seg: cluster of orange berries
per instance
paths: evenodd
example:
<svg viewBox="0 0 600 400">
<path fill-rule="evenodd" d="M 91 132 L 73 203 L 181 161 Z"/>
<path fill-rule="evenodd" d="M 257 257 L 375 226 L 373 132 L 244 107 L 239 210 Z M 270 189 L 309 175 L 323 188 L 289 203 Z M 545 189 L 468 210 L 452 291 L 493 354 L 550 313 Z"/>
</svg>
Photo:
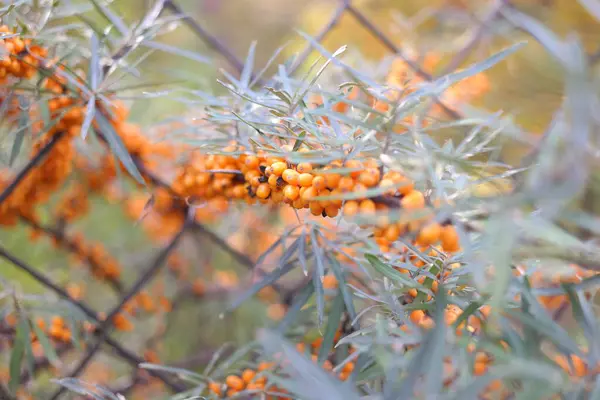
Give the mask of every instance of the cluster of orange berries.
<svg viewBox="0 0 600 400">
<path fill-rule="evenodd" d="M 7 25 L 2 25 L 0 28 L 0 42 L 2 49 L 2 55 L 0 59 L 0 83 L 6 83 L 11 77 L 29 79 L 35 75 L 41 62 L 47 55 L 47 50 L 41 46 L 32 45 L 32 39 L 21 39 L 18 35 L 14 35 Z"/>
<path fill-rule="evenodd" d="M 55 209 L 55 214 L 58 220 L 66 223 L 70 223 L 87 214 L 90 206 L 89 201 L 89 196 L 85 187 L 79 184 L 73 184 L 62 197 Z"/>
<path fill-rule="evenodd" d="M 265 204 L 287 204 L 296 209 L 309 209 L 314 216 L 336 217 L 343 209 L 343 216 L 352 218 L 358 214 L 377 218 L 377 226 L 373 233 L 383 251 L 389 251 L 391 244 L 407 233 L 417 233 L 417 242 L 423 249 L 440 242 L 440 249 L 446 252 L 455 252 L 460 249 L 457 231 L 449 224 L 443 225 L 436 222 L 427 223 L 429 218 L 408 221 L 388 222 L 385 217 L 376 217 L 377 213 L 385 213 L 390 207 L 389 202 L 367 197 L 343 201 L 344 195 L 351 194 L 353 198 L 370 189 L 381 188 L 399 209 L 411 211 L 427 208 L 427 201 L 423 193 L 415 188 L 412 181 L 397 171 L 382 172 L 376 159 L 370 158 L 363 160 L 334 161 L 325 166 L 319 166 L 306 162 L 294 164 L 288 162 L 282 157 L 246 154 L 238 156 L 216 155 L 203 155 L 196 152 L 182 169 L 172 187 L 180 196 L 188 198 L 194 204 L 199 203 L 198 211 L 208 218 L 227 211 L 229 200 L 241 200 L 251 204 L 258 202 Z M 233 144 L 224 152 L 244 151 Z M 283 151 L 292 151 L 291 145 L 283 145 Z M 340 168 L 350 172 L 346 174 L 339 173 Z"/>
<path fill-rule="evenodd" d="M 223 383 L 212 381 L 208 383 L 208 390 L 212 393 L 220 397 L 229 398 L 243 391 L 251 391 L 262 392 L 266 391 L 277 394 L 271 395 L 267 395 L 266 398 L 272 400 L 276 399 L 291 400 L 291 398 L 282 396 L 286 391 L 268 382 L 266 376 L 260 372 L 269 370 L 273 368 L 274 364 L 269 362 L 260 362 L 256 370 L 250 369 L 246 369 L 239 375 L 228 375 Z"/>
<path fill-rule="evenodd" d="M 38 317 L 32 322 L 53 341 L 55 345 L 61 343 L 65 344 L 71 342 L 73 333 L 65 321 L 63 317 L 57 315 L 52 317 L 50 320 L 50 324 L 47 324 L 45 319 Z M 30 334 L 31 347 L 34 357 L 43 357 L 44 351 L 39 339 L 33 330 Z M 18 317 L 13 313 L 9 313 L 4 319 L 6 325 L 12 328 L 15 328 L 18 322 Z"/>
<path fill-rule="evenodd" d="M 273 394 L 265 396 L 268 399 L 292 399 L 292 397 L 285 397 L 287 391 L 269 382 L 264 372 L 267 371 L 276 371 L 279 365 L 285 364 L 286 360 L 280 360 L 279 364 L 272 361 L 264 361 L 259 363 L 256 369 L 247 368 L 240 375 L 232 374 L 227 376 L 223 382 L 211 381 L 208 385 L 208 390 L 212 393 L 220 397 L 229 398 L 243 391 L 268 392 Z M 296 348 L 298 352 L 308 355 L 315 364 L 318 360 L 318 353 L 322 343 L 323 338 L 318 338 L 313 340 L 309 345 L 302 342 L 297 344 Z M 355 364 L 352 360 L 345 363 L 337 374 L 338 378 L 343 381 L 347 380 L 354 370 Z M 334 366 L 330 359 L 326 359 L 321 366 L 324 370 L 333 374 Z M 334 342 L 337 342 L 341 336 L 341 332 L 337 331 Z M 355 352 L 354 348 L 350 347 L 349 352 Z M 275 355 L 275 359 L 280 359 L 279 355 Z"/>
</svg>

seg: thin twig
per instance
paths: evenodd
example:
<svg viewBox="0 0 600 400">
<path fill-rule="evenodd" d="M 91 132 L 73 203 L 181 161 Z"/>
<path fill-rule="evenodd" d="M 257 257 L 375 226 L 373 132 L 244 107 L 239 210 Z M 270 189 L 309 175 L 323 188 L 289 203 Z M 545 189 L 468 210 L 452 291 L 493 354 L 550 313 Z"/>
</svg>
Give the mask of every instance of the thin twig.
<svg viewBox="0 0 600 400">
<path fill-rule="evenodd" d="M 65 132 L 60 132 L 55 134 L 34 157 L 30 159 L 26 166 L 18 173 L 12 181 L 3 191 L 0 195 L 0 204 L 2 204 L 14 191 L 36 165 L 41 162 L 44 158 L 54 147 L 63 136 Z"/>
<path fill-rule="evenodd" d="M 223 44 L 214 36 L 209 33 L 198 23 L 194 19 L 184 12 L 182 8 L 172 0 L 167 0 L 165 7 L 181 17 L 188 26 L 191 29 L 210 47 L 222 55 L 227 61 L 239 74 L 244 70 L 244 64 L 228 47 Z M 251 81 L 255 80 L 253 74 L 251 77 Z"/>
<path fill-rule="evenodd" d="M 346 11 L 348 6 L 346 3 L 342 3 L 338 8 L 331 19 L 323 28 L 314 38 L 317 42 L 321 42 L 335 27 L 340 21 Z M 289 70 L 289 74 L 293 75 L 296 71 L 306 60 L 312 52 L 313 50 L 312 46 L 309 43 L 296 59 L 292 65 Z"/>
<path fill-rule="evenodd" d="M 353 6 L 349 4 L 347 6 L 347 11 L 363 26 L 368 30 L 386 47 L 405 62 L 418 76 L 427 81 L 432 81 L 433 77 L 422 68 L 422 67 L 405 55 L 403 51 L 397 46 L 374 24 L 362 13 Z M 442 109 L 449 116 L 454 119 L 462 119 L 462 115 L 436 98 L 435 101 Z"/>
<path fill-rule="evenodd" d="M 472 35 L 463 48 L 453 57 L 440 74 L 440 76 L 446 75 L 456 70 L 472 52 L 476 46 L 482 39 L 489 28 L 489 26 L 493 21 L 502 16 L 502 10 L 507 4 L 507 0 L 496 0 L 492 6 L 487 16 L 481 21 Z"/>
<path fill-rule="evenodd" d="M 49 227 L 42 226 L 32 219 L 25 217 L 21 217 L 21 220 L 35 229 L 42 231 L 53 238 L 58 242 L 61 243 L 66 250 L 76 254 L 78 253 L 78 245 L 66 235 L 63 231 Z M 113 278 L 107 281 L 114 291 L 119 294 L 123 292 L 123 284 L 117 278 Z M 88 257 L 85 257 L 85 260 L 89 265 L 91 269 L 100 269 L 100 266 Z"/>
</svg>

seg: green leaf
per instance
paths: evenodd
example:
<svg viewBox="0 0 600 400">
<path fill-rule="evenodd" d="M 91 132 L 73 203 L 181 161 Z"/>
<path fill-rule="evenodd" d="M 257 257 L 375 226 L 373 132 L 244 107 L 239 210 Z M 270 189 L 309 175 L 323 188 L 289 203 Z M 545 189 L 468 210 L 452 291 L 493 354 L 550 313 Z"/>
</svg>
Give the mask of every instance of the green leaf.
<svg viewBox="0 0 600 400">
<path fill-rule="evenodd" d="M 94 119 L 96 112 L 96 103 L 95 105 L 96 99 L 93 95 L 88 101 L 86 108 L 86 112 L 84 120 L 81 126 L 81 136 L 84 141 L 86 137 L 92 122 Z"/>
<path fill-rule="evenodd" d="M 100 44 L 97 36 L 93 31 L 90 38 L 91 44 L 91 49 L 90 47 L 91 54 L 89 67 L 90 81 L 90 88 L 94 91 L 96 91 L 100 82 L 102 81 L 102 69 L 100 65 Z"/>
<path fill-rule="evenodd" d="M 31 136 L 31 128 L 29 110 L 29 106 L 27 101 L 24 96 L 19 96 L 19 103 L 21 111 L 18 122 L 18 129 L 16 133 L 11 151 L 9 163 L 10 167 L 13 165 L 21 150 L 24 139 L 26 133 Z"/>
<path fill-rule="evenodd" d="M 452 73 L 433 82 L 434 85 L 441 84 L 445 88 L 459 81 L 480 73 L 492 67 L 507 57 L 523 47 L 527 43 L 523 41 L 506 48 L 494 54 L 483 61 L 476 63 L 465 69 L 458 72 Z"/>
<path fill-rule="evenodd" d="M 252 76 L 252 72 L 254 65 L 255 53 L 257 41 L 252 41 L 248 53 L 243 69 L 240 75 L 240 82 L 243 88 L 249 88 Z"/>
<path fill-rule="evenodd" d="M 380 260 L 375 255 L 369 254 L 365 254 L 365 257 L 369 262 L 377 271 L 393 281 L 401 284 L 401 285 L 422 290 L 428 293 L 431 292 L 417 282 L 417 281 L 410 278 L 396 270 L 387 264 L 384 263 Z"/>
<path fill-rule="evenodd" d="M 28 340 L 25 341 L 24 351 L 27 371 L 32 375 L 34 371 L 35 362 L 35 358 L 33 352 L 31 341 L 29 339 L 31 336 L 30 324 L 26 317 L 23 317 L 19 324 L 22 324 L 23 334 Z"/>
<path fill-rule="evenodd" d="M 341 322 L 344 309 L 343 293 L 339 291 L 332 304 L 328 315 L 327 324 L 319 351 L 318 356 L 318 364 L 321 365 L 327 358 L 333 347 L 335 336 Z"/>
<path fill-rule="evenodd" d="M 134 177 L 136 181 L 145 186 L 146 184 L 137 167 L 131 156 L 127 150 L 120 137 L 116 132 L 110 123 L 101 113 L 97 113 L 96 117 L 101 133 L 108 143 L 112 151 L 126 168 L 130 175 Z"/>
<path fill-rule="evenodd" d="M 345 277 L 345 273 L 342 269 L 342 267 L 337 259 L 333 257 L 328 257 L 331 266 L 334 274 L 338 282 L 339 288 L 343 296 L 344 301 L 346 309 L 351 320 L 354 321 L 356 317 L 356 312 L 353 301 L 353 297 L 348 288 Z"/>
<path fill-rule="evenodd" d="M 308 302 L 314 292 L 314 285 L 309 281 L 294 297 L 294 301 L 287 311 L 286 314 L 279 324 L 276 331 L 283 335 L 296 321 L 298 315 L 304 307 Z"/>
<path fill-rule="evenodd" d="M 272 284 L 289 272 L 295 267 L 295 263 L 290 262 L 286 264 L 265 275 L 260 281 L 254 284 L 248 289 L 236 298 L 228 305 L 227 310 L 228 312 L 233 310 L 237 308 L 250 298 L 255 295 L 261 290 L 266 287 Z"/>
<path fill-rule="evenodd" d="M 10 376 L 9 385 L 9 389 L 14 395 L 20 383 L 21 367 L 22 361 L 25 354 L 25 348 L 26 344 L 29 339 L 25 334 L 24 326 L 20 321 L 16 328 L 15 339 L 10 357 L 9 366 L 9 372 Z"/>
<path fill-rule="evenodd" d="M 315 258 L 315 263 L 312 276 L 313 285 L 315 290 L 315 293 L 317 309 L 318 326 L 320 327 L 323 322 L 325 304 L 324 297 L 324 290 L 322 280 L 325 274 L 325 269 L 323 261 L 323 255 L 317 241 L 317 237 L 315 231 L 318 228 L 314 227 L 310 231 L 311 238 L 311 242 Z"/>
<path fill-rule="evenodd" d="M 45 355 L 49 362 L 54 366 L 59 366 L 61 363 L 60 359 L 57 354 L 49 339 L 43 330 L 36 324 L 32 323 L 31 325 L 36 336 L 41 345 Z"/>
<path fill-rule="evenodd" d="M 207 377 L 192 371 L 187 370 L 183 368 L 179 368 L 159 365 L 150 363 L 142 363 L 138 366 L 143 369 L 158 371 L 164 372 L 177 375 L 178 377 L 191 383 L 197 384 L 206 382 Z"/>
<path fill-rule="evenodd" d="M 511 235 L 506 232 L 514 232 L 515 227 L 510 216 L 500 213 L 491 218 L 486 225 L 486 237 L 484 247 L 482 251 L 486 254 L 490 264 L 494 266 L 494 277 L 493 282 L 488 283 L 490 294 L 490 305 L 493 310 L 500 309 L 505 299 L 504 298 L 512 276 L 511 264 L 512 260 L 511 256 L 513 247 L 516 243 L 517 235 Z"/>
</svg>

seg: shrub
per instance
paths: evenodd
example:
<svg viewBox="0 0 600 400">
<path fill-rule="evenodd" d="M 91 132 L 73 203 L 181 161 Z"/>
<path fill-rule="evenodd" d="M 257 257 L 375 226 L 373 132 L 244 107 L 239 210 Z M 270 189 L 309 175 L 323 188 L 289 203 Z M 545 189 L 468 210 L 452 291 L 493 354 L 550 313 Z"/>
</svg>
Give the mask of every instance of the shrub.
<svg viewBox="0 0 600 400">
<path fill-rule="evenodd" d="M 377 68 L 343 62 L 345 46 L 331 53 L 308 35 L 303 38 L 322 56 L 301 78 L 293 73 L 299 59 L 279 65 L 273 75 L 255 71 L 253 46 L 238 77 L 225 71 L 215 93 L 183 89 L 190 111 L 148 128 L 132 122 L 126 100 L 128 74 L 136 78 L 150 48 L 205 63 L 204 57 L 157 41 L 180 16 L 164 16 L 163 8 L 179 11 L 174 2 L 157 2 L 140 22 L 130 26 L 100 1 L 88 4 L 113 30 L 100 28 L 78 6 L 28 1 L 3 7 L 0 103 L 11 148 L 1 182 L 0 223 L 13 236 L 26 229 L 29 242 L 49 254 L 69 255 L 69 268 L 53 268 L 47 256 L 31 266 L 32 252 L 17 255 L 3 243 L 2 356 L 6 361 L 1 395 L 7 398 L 58 398 L 69 391 L 90 398 L 246 398 L 335 399 L 382 398 L 597 398 L 600 392 L 599 340 L 596 303 L 600 250 L 594 240 L 599 226 L 593 208 L 596 151 L 593 135 L 598 125 L 592 110 L 598 103 L 593 63 L 576 38 L 560 39 L 537 21 L 511 7 L 501 9 L 503 17 L 544 45 L 565 71 L 564 103 L 541 140 L 532 140 L 529 156 L 519 166 L 503 162 L 502 149 L 531 138 L 506 118 L 469 107 L 469 102 L 485 93 L 491 85 L 485 71 L 527 47 L 519 42 L 463 69 L 433 79 L 430 74 L 438 60 L 431 54 L 423 70 L 414 59 L 397 55 Z M 204 352 L 190 366 L 177 359 L 177 352 L 190 352 L 193 346 L 178 347 L 179 342 L 199 339 Z M 235 326 L 236 344 L 223 343 L 232 334 L 211 330 L 212 323 Z M 104 244 L 103 237 L 117 237 L 125 252 Z M 134 85 L 152 100 L 168 93 L 149 93 L 147 83 Z M 124 229 L 106 216 L 119 207 Z M 114 357 L 95 357 L 107 346 Z M 149 258 L 143 250 L 150 243 L 157 248 Z M 58 376 L 50 381 L 41 372 L 50 369 Z M 3 275 L 13 266 L 21 275 Z M 218 317 L 204 318 L 198 309 Z M 24 291 L 17 286 L 36 282 Z"/>
</svg>

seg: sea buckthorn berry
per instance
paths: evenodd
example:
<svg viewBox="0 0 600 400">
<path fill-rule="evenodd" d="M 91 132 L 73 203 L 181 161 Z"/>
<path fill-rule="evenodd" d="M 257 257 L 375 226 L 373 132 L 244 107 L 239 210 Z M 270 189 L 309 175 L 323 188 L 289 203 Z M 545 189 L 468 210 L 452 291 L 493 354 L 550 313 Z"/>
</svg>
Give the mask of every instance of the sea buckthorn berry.
<svg viewBox="0 0 600 400">
<path fill-rule="evenodd" d="M 384 229 L 383 235 L 386 240 L 391 243 L 397 241 L 400 236 L 402 232 L 401 231 L 397 224 L 391 224 Z"/>
<path fill-rule="evenodd" d="M 340 180 L 337 187 L 340 191 L 344 192 L 348 192 L 353 190 L 355 183 L 353 179 L 349 176 L 345 176 L 340 179 Z"/>
<path fill-rule="evenodd" d="M 313 178 L 312 183 L 312 187 L 313 187 L 318 191 L 324 190 L 326 186 L 326 182 L 324 177 L 322 176 L 317 176 Z"/>
<path fill-rule="evenodd" d="M 245 162 L 246 167 L 250 169 L 257 169 L 259 166 L 260 160 L 255 156 L 250 155 L 246 157 Z"/>
<path fill-rule="evenodd" d="M 441 235 L 442 248 L 446 251 L 453 252 L 458 251 L 460 248 L 459 241 L 459 237 L 455 227 L 451 225 L 447 225 L 442 228 Z"/>
<path fill-rule="evenodd" d="M 324 275 L 322 279 L 322 283 L 324 288 L 327 289 L 335 289 L 338 287 L 338 283 L 337 278 L 333 275 Z"/>
<path fill-rule="evenodd" d="M 273 174 L 273 168 L 270 166 L 269 166 L 265 168 L 264 174 L 267 178 L 268 177 Z"/>
<path fill-rule="evenodd" d="M 256 192 L 256 196 L 261 199 L 265 199 L 268 198 L 271 192 L 271 187 L 266 183 L 262 183 L 257 187 Z"/>
<path fill-rule="evenodd" d="M 268 183 L 272 188 L 276 188 L 278 186 L 278 182 L 279 176 L 278 176 L 274 174 L 268 177 Z"/>
<path fill-rule="evenodd" d="M 304 187 L 308 187 L 312 186 L 312 184 L 314 177 L 312 174 L 308 173 L 301 173 L 299 176 L 298 181 L 299 185 Z"/>
<path fill-rule="evenodd" d="M 360 213 L 372 215 L 376 212 L 376 207 L 374 201 L 370 199 L 366 199 L 361 201 L 359 207 Z"/>
<path fill-rule="evenodd" d="M 402 208 L 409 210 L 420 209 L 425 206 L 425 199 L 423 193 L 419 191 L 412 191 L 402 198 L 401 202 Z"/>
<path fill-rule="evenodd" d="M 296 168 L 297 171 L 301 174 L 308 173 L 312 171 L 312 165 L 309 163 L 299 163 Z"/>
<path fill-rule="evenodd" d="M 228 387 L 235 390 L 239 391 L 244 389 L 245 384 L 243 380 L 239 377 L 235 375 L 228 375 L 225 381 Z"/>
<path fill-rule="evenodd" d="M 333 205 L 329 205 L 327 206 L 326 206 L 324 211 L 328 217 L 333 218 L 337 216 L 339 212 L 339 206 Z"/>
<path fill-rule="evenodd" d="M 314 187 L 308 187 L 307 189 L 302 192 L 301 197 L 303 201 L 307 202 L 311 200 L 315 197 L 316 197 L 318 193 L 317 192 Z"/>
<path fill-rule="evenodd" d="M 364 166 L 362 162 L 358 160 L 349 160 L 345 162 L 345 167 L 353 170 L 354 171 L 350 172 L 350 176 L 353 178 L 358 178 L 362 172 L 362 170 Z"/>
<path fill-rule="evenodd" d="M 287 169 L 287 164 L 284 162 L 277 162 L 271 165 L 272 171 L 272 173 L 278 176 L 281 176 L 283 172 Z"/>
<path fill-rule="evenodd" d="M 291 185 L 298 185 L 299 176 L 300 174 L 296 171 L 292 169 L 286 169 L 281 175 L 284 181 Z"/>
<path fill-rule="evenodd" d="M 413 323 L 418 324 L 425 318 L 425 314 L 423 310 L 415 310 L 410 313 L 410 319 Z"/>
<path fill-rule="evenodd" d="M 273 202 L 274 204 L 278 204 L 284 201 L 284 195 L 282 191 L 278 190 L 275 190 L 271 192 L 270 198 Z"/>
<path fill-rule="evenodd" d="M 320 204 L 319 202 L 312 201 L 311 203 L 310 201 L 309 207 L 312 215 L 319 216 L 321 216 L 324 210 L 324 209 Z"/>
<path fill-rule="evenodd" d="M 245 369 L 242 374 L 242 380 L 247 384 L 251 382 L 254 378 L 256 376 L 256 372 L 254 370 L 250 369 Z"/>
<path fill-rule="evenodd" d="M 348 216 L 349 217 L 353 216 L 357 214 L 359 210 L 359 204 L 357 201 L 351 200 L 345 203 L 343 207 L 344 216 Z"/>
<path fill-rule="evenodd" d="M 379 181 L 380 175 L 380 173 L 379 169 L 375 168 L 369 168 L 359 174 L 358 179 L 359 182 L 367 187 L 372 187 L 376 185 Z"/>
<path fill-rule="evenodd" d="M 286 186 L 285 186 L 283 190 L 283 194 L 288 200 L 293 201 L 297 199 L 298 199 L 299 195 L 300 189 L 296 186 L 290 184 Z"/>
<path fill-rule="evenodd" d="M 209 382 L 208 385 L 209 390 L 213 393 L 219 396 L 223 395 L 222 394 L 222 391 L 221 386 L 219 383 L 215 382 Z"/>
<path fill-rule="evenodd" d="M 332 190 L 337 188 L 342 177 L 340 174 L 332 173 L 325 173 L 324 176 L 327 188 L 332 189 Z"/>
<path fill-rule="evenodd" d="M 442 233 L 442 228 L 440 224 L 435 222 L 429 224 L 422 228 L 417 237 L 417 240 L 419 244 L 424 246 L 428 246 L 433 244 L 439 240 Z"/>
</svg>

